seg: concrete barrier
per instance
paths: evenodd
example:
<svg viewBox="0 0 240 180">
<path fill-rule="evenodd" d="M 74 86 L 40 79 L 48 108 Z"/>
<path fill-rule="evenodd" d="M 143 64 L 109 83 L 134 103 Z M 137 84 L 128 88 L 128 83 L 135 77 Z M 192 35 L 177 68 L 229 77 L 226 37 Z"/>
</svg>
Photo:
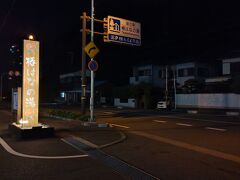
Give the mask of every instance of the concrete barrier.
<svg viewBox="0 0 240 180">
<path fill-rule="evenodd" d="M 187 110 L 187 113 L 190 114 L 197 114 L 199 112 L 196 110 Z"/>
<path fill-rule="evenodd" d="M 229 116 L 239 116 L 239 112 L 226 112 L 226 115 Z"/>
</svg>

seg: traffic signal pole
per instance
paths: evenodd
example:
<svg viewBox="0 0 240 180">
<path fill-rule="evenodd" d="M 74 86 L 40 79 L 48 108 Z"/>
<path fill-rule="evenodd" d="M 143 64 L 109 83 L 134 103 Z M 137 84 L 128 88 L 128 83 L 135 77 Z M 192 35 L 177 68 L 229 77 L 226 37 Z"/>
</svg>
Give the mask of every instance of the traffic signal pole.
<svg viewBox="0 0 240 180">
<path fill-rule="evenodd" d="M 104 32 L 94 32 L 94 22 L 100 23 L 102 24 L 106 24 L 106 21 L 97 19 L 94 18 L 94 0 L 92 0 L 91 3 L 92 8 L 91 9 L 91 17 L 87 16 L 85 11 L 81 17 L 82 21 L 82 30 L 81 28 L 82 36 L 82 72 L 81 74 L 82 78 L 81 80 L 82 84 L 81 91 L 82 89 L 81 100 L 81 110 L 82 114 L 86 114 L 86 54 L 84 49 L 86 45 L 86 37 L 89 32 L 91 35 L 91 41 L 94 41 L 94 34 L 104 36 L 107 34 Z M 90 107 L 90 122 L 93 122 L 94 120 L 94 73 L 95 72 L 91 71 L 91 88 Z M 88 21 L 91 20 L 91 29 L 87 29 L 87 21 Z M 90 61 L 94 61 L 93 57 Z"/>
<path fill-rule="evenodd" d="M 91 90 L 90 105 L 90 117 L 89 121 L 92 122 L 96 121 L 94 119 L 94 71 L 91 70 Z M 91 41 L 94 42 L 94 0 L 91 0 Z M 94 61 L 93 57 L 91 60 L 92 61 Z"/>
<path fill-rule="evenodd" d="M 82 69 L 81 80 L 82 84 L 81 91 L 82 89 L 81 98 L 81 113 L 84 114 L 86 113 L 86 54 L 84 50 L 84 48 L 86 45 L 86 33 L 87 33 L 86 29 L 87 19 L 86 12 L 83 12 L 83 16 L 81 17 L 82 21 Z"/>
</svg>

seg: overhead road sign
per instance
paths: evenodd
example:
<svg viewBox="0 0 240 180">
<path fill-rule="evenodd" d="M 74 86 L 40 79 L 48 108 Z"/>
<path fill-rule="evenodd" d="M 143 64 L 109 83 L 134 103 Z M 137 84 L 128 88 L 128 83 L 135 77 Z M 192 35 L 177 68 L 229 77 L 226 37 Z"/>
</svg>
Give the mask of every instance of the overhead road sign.
<svg viewBox="0 0 240 180">
<path fill-rule="evenodd" d="M 93 44 L 95 43 L 91 41 L 91 42 L 86 45 L 84 49 L 85 51 L 91 59 L 95 57 L 99 52 L 99 50 L 95 44 Z"/>
<path fill-rule="evenodd" d="M 114 42 L 132 45 L 139 46 L 141 45 L 141 24 L 137 22 L 124 19 L 116 17 L 110 16 L 108 16 L 107 19 L 107 28 L 106 32 L 107 36 L 105 39 L 105 42 Z"/>
</svg>

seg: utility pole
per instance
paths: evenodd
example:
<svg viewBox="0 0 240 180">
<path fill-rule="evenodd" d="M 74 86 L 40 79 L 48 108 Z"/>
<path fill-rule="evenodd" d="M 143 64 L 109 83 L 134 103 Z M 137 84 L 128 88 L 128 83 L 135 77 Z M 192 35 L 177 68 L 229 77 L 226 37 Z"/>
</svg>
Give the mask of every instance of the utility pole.
<svg viewBox="0 0 240 180">
<path fill-rule="evenodd" d="M 90 122 L 93 122 L 94 120 L 94 71 L 91 71 L 91 90 L 90 105 Z M 91 0 L 91 41 L 94 42 L 94 0 Z M 91 60 L 92 61 L 94 61 L 93 57 Z"/>
<path fill-rule="evenodd" d="M 82 21 L 82 71 L 81 78 L 82 76 L 81 82 L 82 80 L 81 95 L 81 110 L 82 114 L 85 114 L 86 112 L 86 106 L 85 108 L 86 104 L 86 54 L 84 50 L 84 48 L 86 45 L 86 27 L 87 19 L 86 12 L 83 12 L 83 16 L 81 17 Z"/>
<path fill-rule="evenodd" d="M 94 22 L 103 23 L 103 24 L 107 22 L 106 21 L 97 19 L 94 18 L 94 0 L 91 0 L 91 17 L 87 16 L 85 11 L 81 17 L 82 21 L 82 30 L 81 28 L 82 36 L 82 75 L 81 73 L 82 79 L 82 85 L 81 104 L 81 110 L 82 114 L 85 114 L 86 112 L 86 53 L 84 49 L 86 45 L 86 41 L 87 33 L 89 33 L 90 31 L 91 36 L 91 40 L 93 43 L 94 39 L 94 34 L 103 36 L 107 35 L 103 32 L 94 32 Z M 93 121 L 94 121 L 94 97 L 94 71 L 91 71 L 91 88 L 90 107 L 90 122 Z M 91 20 L 91 30 L 87 29 L 87 22 L 90 18 Z M 93 57 L 90 61 L 94 61 Z"/>
<path fill-rule="evenodd" d="M 175 75 L 176 71 L 174 68 L 173 72 L 174 80 L 174 107 L 176 111 L 176 73 Z"/>
<path fill-rule="evenodd" d="M 166 101 L 167 103 L 168 95 L 168 67 L 166 65 L 166 84 L 165 95 Z"/>
<path fill-rule="evenodd" d="M 2 99 L 0 99 L 2 102 L 3 94 L 3 74 L 1 74 L 1 87 L 0 91 L 1 89 L 0 94 L 0 98 Z"/>
</svg>

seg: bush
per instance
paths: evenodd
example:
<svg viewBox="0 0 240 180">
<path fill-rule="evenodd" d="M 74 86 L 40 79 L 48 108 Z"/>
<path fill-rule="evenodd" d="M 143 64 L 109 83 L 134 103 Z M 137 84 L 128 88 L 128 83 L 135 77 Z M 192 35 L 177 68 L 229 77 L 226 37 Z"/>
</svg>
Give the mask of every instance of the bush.
<svg viewBox="0 0 240 180">
<path fill-rule="evenodd" d="M 62 117 L 63 118 L 73 119 L 85 121 L 87 120 L 89 116 L 87 115 L 81 115 L 81 114 L 69 111 L 62 110 L 50 109 L 49 108 L 48 113 L 49 115 Z"/>
</svg>

